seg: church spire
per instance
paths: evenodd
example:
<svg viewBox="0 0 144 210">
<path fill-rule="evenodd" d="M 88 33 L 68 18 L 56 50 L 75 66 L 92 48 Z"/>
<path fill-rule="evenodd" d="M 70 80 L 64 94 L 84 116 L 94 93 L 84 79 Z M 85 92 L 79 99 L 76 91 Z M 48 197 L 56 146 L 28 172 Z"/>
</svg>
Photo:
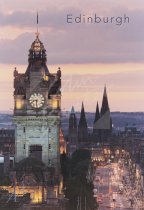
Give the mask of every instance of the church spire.
<svg viewBox="0 0 144 210">
<path fill-rule="evenodd" d="M 72 106 L 71 113 L 71 114 L 75 114 L 74 106 Z"/>
<path fill-rule="evenodd" d="M 95 123 L 100 119 L 100 115 L 98 101 L 97 103 L 96 110 L 94 122 Z"/>
<path fill-rule="evenodd" d="M 79 143 L 86 143 L 88 140 L 88 131 L 86 118 L 85 114 L 84 105 L 82 101 L 82 105 L 80 117 L 78 128 L 78 139 Z"/>
<path fill-rule="evenodd" d="M 87 128 L 87 123 L 85 115 L 84 105 L 82 101 L 82 105 L 80 117 L 79 126 L 81 126 Z"/>
<path fill-rule="evenodd" d="M 75 113 L 73 105 L 71 111 L 69 118 L 69 126 L 68 135 L 69 147 L 70 153 L 72 153 L 71 149 L 74 150 L 70 147 L 73 145 L 77 145 L 77 119 Z"/>
<path fill-rule="evenodd" d="M 40 34 L 38 29 L 40 28 L 38 28 L 39 20 L 38 12 L 37 11 L 37 15 L 36 26 L 36 38 L 39 38 L 39 34 Z"/>
<path fill-rule="evenodd" d="M 105 84 L 104 90 L 102 103 L 101 112 L 101 116 L 105 114 L 109 109 L 108 99 L 107 95 L 106 86 Z"/>
<path fill-rule="evenodd" d="M 73 105 L 72 107 L 69 119 L 69 130 L 72 128 L 76 128 L 77 130 L 77 121 L 74 109 Z"/>
</svg>

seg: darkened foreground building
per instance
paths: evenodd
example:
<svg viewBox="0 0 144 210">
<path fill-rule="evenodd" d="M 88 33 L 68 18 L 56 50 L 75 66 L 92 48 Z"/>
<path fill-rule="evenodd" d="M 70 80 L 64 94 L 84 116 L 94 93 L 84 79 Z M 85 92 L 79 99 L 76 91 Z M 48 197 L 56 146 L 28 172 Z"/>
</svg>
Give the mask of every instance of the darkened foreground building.
<svg viewBox="0 0 144 210">
<path fill-rule="evenodd" d="M 10 170 L 11 169 L 12 171 L 14 164 L 15 147 L 15 131 L 11 129 L 0 129 L 0 177 L 1 175 L 0 180 L 0 185 L 5 182 L 2 181 L 3 178 L 2 175 L 7 174 Z"/>
<path fill-rule="evenodd" d="M 0 129 L 0 151 L 1 153 L 6 152 L 8 152 L 12 155 L 16 154 L 15 153 L 15 131 L 12 129 Z"/>
</svg>

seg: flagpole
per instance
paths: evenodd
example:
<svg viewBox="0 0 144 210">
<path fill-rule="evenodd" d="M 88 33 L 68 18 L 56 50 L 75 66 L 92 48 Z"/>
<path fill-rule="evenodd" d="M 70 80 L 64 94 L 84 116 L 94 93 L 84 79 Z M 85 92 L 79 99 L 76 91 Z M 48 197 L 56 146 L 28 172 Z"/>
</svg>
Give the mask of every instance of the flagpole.
<svg viewBox="0 0 144 210">
<path fill-rule="evenodd" d="M 38 11 L 37 13 L 37 37 L 38 35 Z"/>
</svg>

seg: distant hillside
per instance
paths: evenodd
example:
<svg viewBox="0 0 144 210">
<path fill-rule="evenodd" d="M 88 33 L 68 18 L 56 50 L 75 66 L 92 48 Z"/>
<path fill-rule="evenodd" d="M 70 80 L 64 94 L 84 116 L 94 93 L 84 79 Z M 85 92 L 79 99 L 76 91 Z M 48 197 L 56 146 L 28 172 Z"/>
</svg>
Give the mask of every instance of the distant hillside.
<svg viewBox="0 0 144 210">
<path fill-rule="evenodd" d="M 144 130 L 144 112 L 112 112 L 111 115 L 114 127 L 117 128 L 121 129 L 125 127 L 126 124 L 133 125 L 131 124 L 136 124 L 139 129 Z M 0 113 L 0 128 L 10 128 L 12 125 L 12 115 L 10 114 L 6 114 Z M 62 127 L 65 132 L 67 132 L 68 128 L 68 126 L 69 112 L 62 112 Z M 94 119 L 95 113 L 86 113 L 86 116 L 89 128 L 90 129 L 92 128 Z M 77 112 L 76 115 L 78 120 L 79 120 L 80 114 L 80 112 Z"/>
</svg>

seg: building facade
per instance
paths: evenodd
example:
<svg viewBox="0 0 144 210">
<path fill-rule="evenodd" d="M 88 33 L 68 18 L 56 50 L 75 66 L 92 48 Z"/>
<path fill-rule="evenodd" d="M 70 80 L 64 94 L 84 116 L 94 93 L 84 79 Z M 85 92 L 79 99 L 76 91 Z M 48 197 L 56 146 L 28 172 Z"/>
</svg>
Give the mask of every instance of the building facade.
<svg viewBox="0 0 144 210">
<path fill-rule="evenodd" d="M 59 170 L 60 156 L 59 142 L 60 122 L 61 98 L 61 71 L 59 67 L 58 72 L 54 74 L 50 73 L 46 63 L 47 61 L 46 55 L 46 51 L 43 44 L 39 38 L 39 34 L 36 34 L 36 38 L 34 42 L 33 42 L 29 51 L 28 62 L 28 66 L 25 73 L 19 73 L 15 67 L 14 74 L 14 113 L 15 135 L 15 159 L 16 163 L 28 157 L 32 157 L 37 158 L 46 164 L 46 166 L 50 166 L 55 167 L 56 170 Z"/>
</svg>

